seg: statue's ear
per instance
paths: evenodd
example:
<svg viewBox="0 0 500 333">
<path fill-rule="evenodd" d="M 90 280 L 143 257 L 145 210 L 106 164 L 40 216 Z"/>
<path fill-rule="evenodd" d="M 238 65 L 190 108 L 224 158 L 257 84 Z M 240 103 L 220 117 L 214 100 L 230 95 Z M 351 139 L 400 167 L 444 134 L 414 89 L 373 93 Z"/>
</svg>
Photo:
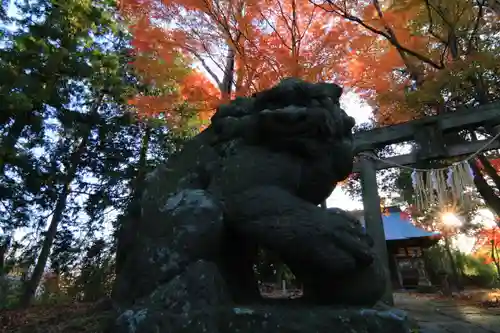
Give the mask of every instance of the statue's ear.
<svg viewBox="0 0 500 333">
<path fill-rule="evenodd" d="M 332 83 L 326 83 L 324 84 L 328 87 L 324 87 L 328 90 L 328 94 L 331 99 L 335 102 L 338 102 L 340 98 L 343 93 L 343 88 L 336 84 Z"/>
</svg>

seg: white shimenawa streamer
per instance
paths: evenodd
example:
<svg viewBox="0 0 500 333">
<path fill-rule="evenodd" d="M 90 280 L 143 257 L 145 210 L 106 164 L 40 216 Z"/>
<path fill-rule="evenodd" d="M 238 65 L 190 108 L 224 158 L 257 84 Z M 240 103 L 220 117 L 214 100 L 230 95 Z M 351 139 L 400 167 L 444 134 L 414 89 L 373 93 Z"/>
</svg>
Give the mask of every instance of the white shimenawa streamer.
<svg viewBox="0 0 500 333">
<path fill-rule="evenodd" d="M 485 143 L 480 149 L 463 160 L 453 163 L 447 167 L 431 169 L 422 169 L 409 167 L 385 160 L 369 154 L 360 153 L 359 155 L 369 157 L 378 160 L 383 163 L 412 171 L 411 175 L 412 183 L 416 197 L 416 208 L 421 211 L 428 207 L 436 205 L 440 206 L 452 203 L 461 207 L 467 210 L 473 203 L 472 192 L 470 189 L 474 188 L 474 172 L 468 163 L 479 154 L 486 149 L 496 140 L 500 137 L 500 132 Z"/>
</svg>

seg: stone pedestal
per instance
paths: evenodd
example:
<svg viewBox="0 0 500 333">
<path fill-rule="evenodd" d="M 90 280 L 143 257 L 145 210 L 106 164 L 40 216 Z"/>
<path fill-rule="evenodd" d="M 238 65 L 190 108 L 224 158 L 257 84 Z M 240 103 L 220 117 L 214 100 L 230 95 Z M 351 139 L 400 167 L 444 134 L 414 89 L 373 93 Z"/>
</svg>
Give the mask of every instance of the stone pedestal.
<svg viewBox="0 0 500 333">
<path fill-rule="evenodd" d="M 114 333 L 195 333 L 199 332 L 210 333 L 334 333 L 409 333 L 415 327 L 408 318 L 406 312 L 381 304 L 373 308 L 317 306 L 309 305 L 297 300 L 268 300 L 269 304 L 236 305 L 232 303 L 224 286 L 224 282 L 218 272 L 215 265 L 201 261 L 190 265 L 187 271 L 170 282 L 157 288 L 149 297 L 145 298 L 129 309 L 123 309 L 112 331 Z"/>
</svg>

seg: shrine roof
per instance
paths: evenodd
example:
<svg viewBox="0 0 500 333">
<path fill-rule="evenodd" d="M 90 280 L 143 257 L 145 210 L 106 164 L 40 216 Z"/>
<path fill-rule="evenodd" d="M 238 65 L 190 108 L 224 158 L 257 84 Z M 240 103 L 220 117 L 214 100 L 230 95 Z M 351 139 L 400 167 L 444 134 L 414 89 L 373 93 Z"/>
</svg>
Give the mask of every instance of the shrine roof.
<svg viewBox="0 0 500 333">
<path fill-rule="evenodd" d="M 382 215 L 386 240 L 399 240 L 416 238 L 429 237 L 434 237 L 440 234 L 436 232 L 430 232 L 413 225 L 408 217 L 404 218 L 400 212 L 391 212 L 388 216 Z"/>
<path fill-rule="evenodd" d="M 430 232 L 416 226 L 412 223 L 410 217 L 406 214 L 398 207 L 386 207 L 386 212 L 382 214 L 382 218 L 384 226 L 385 237 L 387 241 L 412 239 L 421 238 L 431 238 L 440 236 L 439 232 Z M 352 211 L 351 213 L 357 217 L 364 226 L 364 221 L 363 210 L 359 211 Z"/>
</svg>

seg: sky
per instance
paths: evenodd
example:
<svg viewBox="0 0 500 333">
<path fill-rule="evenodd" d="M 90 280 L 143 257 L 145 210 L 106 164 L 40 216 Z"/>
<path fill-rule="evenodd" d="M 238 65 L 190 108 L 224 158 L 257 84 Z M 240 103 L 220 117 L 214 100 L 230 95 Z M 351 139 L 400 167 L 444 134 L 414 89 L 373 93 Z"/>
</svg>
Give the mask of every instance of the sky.
<svg viewBox="0 0 500 333">
<path fill-rule="evenodd" d="M 344 88 L 344 92 L 341 98 L 341 107 L 345 110 L 347 114 L 351 116 L 356 120 L 356 124 L 362 124 L 360 123 L 368 122 L 372 114 L 372 108 L 362 99 L 355 93 Z M 354 210 L 361 209 L 364 208 L 360 199 L 355 200 L 350 198 L 342 188 L 339 185 L 327 200 L 327 207 L 337 207 L 346 210 Z M 212 72 L 216 74 L 219 78 L 222 77 L 222 69 L 215 63 L 213 59 L 206 57 L 205 62 Z M 212 77 L 204 67 L 199 63 L 195 63 L 194 67 L 204 73 L 209 80 L 216 84 Z"/>
<path fill-rule="evenodd" d="M 341 99 L 341 105 L 348 115 L 349 115 L 355 119 L 357 124 L 368 122 L 372 112 L 372 108 L 366 103 L 356 94 L 353 92 L 345 92 Z M 362 203 L 360 199 L 353 199 L 349 197 L 340 185 L 334 191 L 331 196 L 327 200 L 327 207 L 337 207 L 346 210 L 362 209 L 363 207 Z"/>
<path fill-rule="evenodd" d="M 357 124 L 368 122 L 372 114 L 372 108 L 355 93 L 345 88 L 341 101 L 341 105 L 348 115 L 352 116 L 356 121 Z M 339 185 L 327 200 L 327 207 L 338 207 L 347 210 L 364 209 L 360 198 L 351 198 Z M 483 221 L 483 223 L 488 224 L 495 225 L 491 212 L 486 210 L 483 210 L 476 218 Z M 469 252 L 473 245 L 473 239 L 463 236 L 464 239 L 457 240 L 463 252 Z M 212 71 L 219 74 L 221 70 L 214 64 L 210 67 Z M 9 15 L 15 15 L 15 6 L 11 5 L 9 9 Z M 206 73 L 201 65 L 197 65 L 196 67 Z M 210 75 L 207 75 L 207 78 L 211 79 Z"/>
<path fill-rule="evenodd" d="M 356 121 L 357 124 L 363 123 L 368 121 L 372 113 L 372 108 L 357 95 L 353 92 L 345 89 L 341 100 L 341 104 L 346 113 L 353 117 Z M 353 199 L 349 197 L 340 185 L 335 190 L 327 200 L 327 207 L 338 207 L 347 210 L 362 209 L 363 207 L 360 198 Z M 205 59 L 210 69 L 220 77 L 222 73 L 221 69 L 209 59 Z M 195 64 L 195 67 L 206 73 L 207 78 L 212 79 L 208 74 L 201 64 Z M 15 6 L 11 4 L 9 7 L 9 15 L 15 15 Z"/>
<path fill-rule="evenodd" d="M 356 123 L 362 123 L 368 121 L 372 112 L 372 108 L 365 103 L 355 93 L 347 91 L 346 89 L 341 99 L 341 104 L 345 111 L 356 120 Z M 362 204 L 360 200 L 353 200 L 343 191 L 341 187 L 338 187 L 327 200 L 327 207 L 338 207 L 347 210 L 362 209 Z M 8 10 L 8 16 L 17 16 L 16 8 L 11 1 Z M 217 65 L 212 63 L 211 70 L 219 74 L 220 70 Z M 13 237 L 17 239 L 24 235 L 24 232 L 16 233 L 17 234 Z M 203 67 L 198 64 L 194 66 L 203 71 L 204 71 Z M 210 75 L 206 76 L 211 79 Z"/>
</svg>

